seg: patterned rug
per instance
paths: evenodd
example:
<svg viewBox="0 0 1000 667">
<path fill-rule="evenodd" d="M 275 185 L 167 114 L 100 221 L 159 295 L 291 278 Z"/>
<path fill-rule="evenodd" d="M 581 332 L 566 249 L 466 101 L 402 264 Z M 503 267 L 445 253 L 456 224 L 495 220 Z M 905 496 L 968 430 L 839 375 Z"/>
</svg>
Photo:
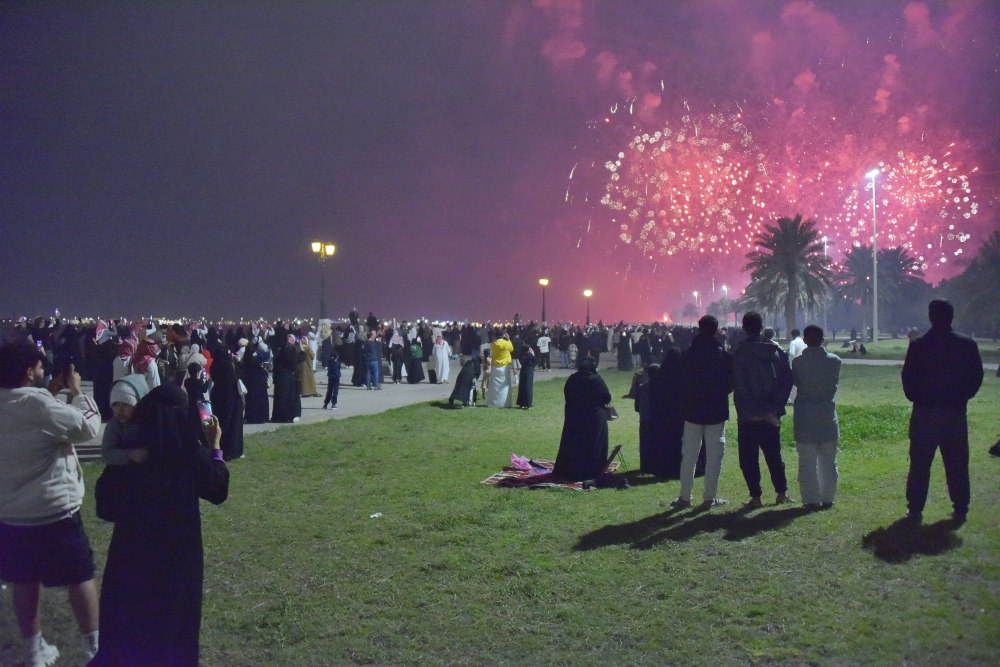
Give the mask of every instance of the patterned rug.
<svg viewBox="0 0 1000 667">
<path fill-rule="evenodd" d="M 500 471 L 480 483 L 507 487 L 533 488 L 556 487 L 582 491 L 587 491 L 590 487 L 585 488 L 583 482 L 559 482 L 551 479 L 551 471 L 554 466 L 554 461 L 535 459 L 531 459 L 532 471 L 520 470 L 511 466 L 506 466 Z M 619 466 L 619 461 L 614 461 L 608 464 L 606 471 L 608 473 L 614 472 Z"/>
</svg>

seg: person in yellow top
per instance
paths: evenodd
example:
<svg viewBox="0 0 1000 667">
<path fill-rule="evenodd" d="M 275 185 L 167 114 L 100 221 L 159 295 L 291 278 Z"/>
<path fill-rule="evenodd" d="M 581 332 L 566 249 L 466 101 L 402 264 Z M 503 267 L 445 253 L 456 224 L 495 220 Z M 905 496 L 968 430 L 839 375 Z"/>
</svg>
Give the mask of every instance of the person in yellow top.
<svg viewBox="0 0 1000 667">
<path fill-rule="evenodd" d="M 513 345 L 510 340 L 508 332 L 504 331 L 501 338 L 497 338 L 491 345 L 492 366 L 490 376 L 489 390 L 486 399 L 487 407 L 503 407 L 508 408 L 512 407 L 512 393 L 511 389 L 512 381 L 511 368 Z"/>
</svg>

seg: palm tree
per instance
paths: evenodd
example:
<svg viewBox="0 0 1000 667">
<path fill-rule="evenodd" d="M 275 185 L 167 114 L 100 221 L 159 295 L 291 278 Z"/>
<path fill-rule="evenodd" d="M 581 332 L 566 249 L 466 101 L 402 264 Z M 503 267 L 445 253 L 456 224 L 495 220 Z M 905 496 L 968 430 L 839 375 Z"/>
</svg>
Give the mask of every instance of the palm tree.
<svg viewBox="0 0 1000 667">
<path fill-rule="evenodd" d="M 776 307 L 783 300 L 786 325 L 786 331 L 791 331 L 795 326 L 798 307 L 815 307 L 831 285 L 832 278 L 831 261 L 823 253 L 822 237 L 812 220 L 803 223 L 801 214 L 792 219 L 782 218 L 777 221 L 777 225 L 766 225 L 755 240 L 758 248 L 747 254 L 747 263 L 743 270 L 751 270 L 752 285 L 756 283 L 759 298 L 771 298 Z"/>
<path fill-rule="evenodd" d="M 689 325 L 691 324 L 693 318 L 698 317 L 699 311 L 697 307 L 694 303 L 687 303 L 684 307 L 682 316 L 689 319 Z"/>
<path fill-rule="evenodd" d="M 860 302 L 862 313 L 862 332 L 867 332 L 873 297 L 872 272 L 873 265 L 871 245 L 854 246 L 845 254 L 842 266 L 835 279 L 837 295 L 849 304 Z M 879 307 L 885 312 L 921 281 L 919 277 L 923 275 L 918 262 L 911 257 L 905 248 L 896 247 L 879 250 Z"/>
<path fill-rule="evenodd" d="M 972 260 L 965 271 L 948 282 L 945 291 L 955 304 L 957 319 L 970 327 L 985 326 L 996 332 L 1000 324 L 1000 231 L 994 231 L 983 243 L 977 256 Z"/>
</svg>

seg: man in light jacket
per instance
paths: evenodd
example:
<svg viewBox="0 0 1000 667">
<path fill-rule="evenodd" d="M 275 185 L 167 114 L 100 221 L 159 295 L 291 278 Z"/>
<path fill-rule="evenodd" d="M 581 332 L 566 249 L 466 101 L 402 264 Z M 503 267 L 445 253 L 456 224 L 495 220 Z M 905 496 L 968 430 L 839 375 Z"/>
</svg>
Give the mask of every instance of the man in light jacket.
<svg viewBox="0 0 1000 667">
<path fill-rule="evenodd" d="M 82 472 L 73 444 L 94 440 L 100 427 L 100 414 L 94 401 L 80 391 L 80 377 L 72 366 L 55 378 L 47 391 L 42 385 L 45 375 L 42 353 L 31 343 L 14 343 L 0 348 L 0 462 L 0 574 L 0 579 L 12 584 L 14 609 L 26 646 L 26 666 L 50 665 L 60 656 L 57 648 L 46 643 L 41 634 L 39 614 L 40 587 L 68 586 L 69 600 L 83 638 L 85 656 L 90 660 L 98 649 L 98 597 L 94 579 L 93 554 L 80 517 L 84 488 Z M 57 399 L 53 394 L 65 391 L 72 397 L 69 404 Z"/>
<path fill-rule="evenodd" d="M 794 405 L 794 435 L 799 456 L 798 478 L 802 503 L 809 509 L 826 509 L 833 506 L 838 480 L 836 459 L 839 436 L 839 425 L 835 401 L 839 383 L 841 360 L 837 355 L 827 352 L 823 346 L 824 332 L 818 325 L 809 325 L 805 328 L 804 337 L 806 348 L 792 360 L 793 381 L 798 391 Z"/>
<path fill-rule="evenodd" d="M 761 495 L 759 459 L 762 450 L 777 495 L 776 504 L 789 502 L 785 469 L 780 450 L 780 417 L 785 414 L 785 406 L 792 387 L 792 375 L 787 356 L 779 346 L 761 336 L 763 323 L 761 315 L 751 311 L 743 316 L 743 329 L 747 337 L 732 353 L 735 386 L 734 400 L 738 421 L 738 445 L 740 466 L 751 496 L 748 507 L 752 509 L 762 507 Z"/>
</svg>

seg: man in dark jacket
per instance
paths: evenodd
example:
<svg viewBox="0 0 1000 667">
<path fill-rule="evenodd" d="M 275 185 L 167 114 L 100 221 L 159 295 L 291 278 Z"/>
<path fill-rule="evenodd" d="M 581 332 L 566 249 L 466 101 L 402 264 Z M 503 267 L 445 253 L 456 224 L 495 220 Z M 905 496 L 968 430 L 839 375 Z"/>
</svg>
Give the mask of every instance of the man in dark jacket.
<svg viewBox="0 0 1000 667">
<path fill-rule="evenodd" d="M 759 453 L 762 449 L 777 496 L 776 504 L 789 502 L 785 470 L 780 451 L 780 417 L 785 414 L 785 406 L 793 384 L 792 374 L 787 355 L 779 346 L 761 337 L 763 324 L 761 315 L 751 311 L 744 315 L 742 326 L 747 338 L 732 353 L 734 380 L 734 403 L 738 418 L 738 445 L 740 465 L 751 496 L 748 506 L 752 508 L 762 507 L 760 482 Z"/>
<path fill-rule="evenodd" d="M 690 507 L 696 464 L 704 440 L 706 447 L 705 485 L 702 505 L 705 509 L 728 502 L 717 497 L 718 485 L 725 448 L 725 425 L 729 417 L 729 396 L 734 386 L 732 359 L 717 341 L 718 320 L 709 314 L 698 320 L 699 332 L 688 349 L 681 352 L 681 376 L 685 389 L 682 407 L 684 426 L 680 475 L 681 489 L 679 498 L 671 504 L 675 507 Z"/>
<path fill-rule="evenodd" d="M 373 329 L 369 331 L 369 340 L 364 343 L 364 351 L 365 385 L 368 390 L 380 390 L 380 371 L 381 359 L 383 350 L 381 341 L 378 340 L 377 331 Z"/>
<path fill-rule="evenodd" d="M 953 332 L 951 326 L 954 310 L 950 303 L 944 300 L 933 300 L 927 311 L 932 326 L 927 333 L 912 340 L 909 345 L 902 372 L 902 381 L 905 395 L 913 404 L 909 429 L 910 447 L 910 465 L 906 490 L 909 518 L 920 522 L 928 491 L 931 466 L 936 449 L 940 448 L 953 510 L 953 519 L 960 524 L 965 520 L 970 500 L 968 434 L 966 412 L 967 402 L 976 394 L 982 383 L 984 372 L 978 347 L 972 339 Z"/>
</svg>

